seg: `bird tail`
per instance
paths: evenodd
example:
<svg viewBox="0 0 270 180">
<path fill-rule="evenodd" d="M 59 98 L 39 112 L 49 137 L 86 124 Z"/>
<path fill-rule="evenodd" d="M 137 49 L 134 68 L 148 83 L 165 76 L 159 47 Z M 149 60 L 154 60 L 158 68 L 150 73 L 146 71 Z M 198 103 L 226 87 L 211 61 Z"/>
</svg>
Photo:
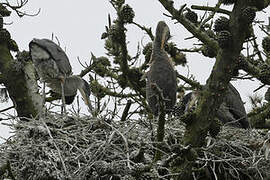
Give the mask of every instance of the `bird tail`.
<svg viewBox="0 0 270 180">
<path fill-rule="evenodd" d="M 76 95 L 72 95 L 74 96 L 65 96 L 65 104 L 69 105 L 72 104 L 73 100 L 74 101 Z"/>
</svg>

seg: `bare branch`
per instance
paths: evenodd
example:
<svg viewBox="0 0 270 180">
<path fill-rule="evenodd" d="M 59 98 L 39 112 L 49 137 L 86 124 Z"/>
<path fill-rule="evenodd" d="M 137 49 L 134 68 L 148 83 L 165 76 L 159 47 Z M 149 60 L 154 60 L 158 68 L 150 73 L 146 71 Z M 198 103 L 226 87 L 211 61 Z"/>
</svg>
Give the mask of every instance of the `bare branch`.
<svg viewBox="0 0 270 180">
<path fill-rule="evenodd" d="M 218 2 L 214 8 L 214 11 L 212 11 L 211 15 L 201 22 L 199 28 L 200 26 L 200 28 L 204 26 L 204 24 L 206 24 L 209 20 L 213 19 L 213 18 L 219 9 L 222 3 L 222 1 L 218 1 Z"/>
<path fill-rule="evenodd" d="M 40 13 L 41 9 L 39 8 L 37 12 L 33 14 L 29 14 L 25 12 L 20 11 L 19 9 L 20 9 L 28 3 L 28 0 L 20 0 L 20 2 L 17 1 L 17 5 L 12 5 L 7 1 L 9 0 L 6 0 L 6 3 L 1 3 L 4 5 L 10 8 L 16 12 L 16 13 L 19 17 L 28 16 L 36 16 Z"/>
<path fill-rule="evenodd" d="M 132 101 L 130 100 L 128 100 L 122 115 L 121 120 L 122 121 L 126 121 L 127 115 L 128 117 L 129 110 L 131 106 Z"/>
<path fill-rule="evenodd" d="M 231 14 L 231 12 L 227 10 L 219 8 L 219 6 L 214 7 L 204 6 L 192 5 L 191 8 L 197 10 L 210 11 L 224 14 L 229 15 Z M 216 4 L 219 5 L 219 4 L 220 3 Z"/>
<path fill-rule="evenodd" d="M 176 20 L 180 23 L 191 33 L 202 42 L 213 49 L 213 51 L 215 51 L 217 52 L 219 48 L 218 43 L 207 35 L 206 33 L 201 31 L 202 30 L 198 28 L 187 20 L 183 15 L 183 10 L 186 5 L 180 6 L 182 7 L 178 10 L 175 9 L 173 5 L 173 4 L 166 0 L 159 0 L 159 1 L 167 11 L 171 14 L 171 18 Z"/>
<path fill-rule="evenodd" d="M 15 108 L 15 106 L 13 106 L 0 110 L 0 113 L 2 113 L 11 109 Z"/>
<path fill-rule="evenodd" d="M 144 26 L 141 26 L 140 24 L 133 22 L 131 23 L 135 25 L 138 27 L 142 30 L 146 32 L 152 41 L 154 41 L 154 36 L 151 29 L 152 28 L 148 28 Z"/>
</svg>

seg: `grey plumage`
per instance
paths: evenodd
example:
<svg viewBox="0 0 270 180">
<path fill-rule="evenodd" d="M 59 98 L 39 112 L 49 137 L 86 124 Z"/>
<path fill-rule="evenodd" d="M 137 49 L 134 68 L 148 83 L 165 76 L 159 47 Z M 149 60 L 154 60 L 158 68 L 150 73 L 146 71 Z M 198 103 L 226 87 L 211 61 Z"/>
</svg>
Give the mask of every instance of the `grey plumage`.
<svg viewBox="0 0 270 180">
<path fill-rule="evenodd" d="M 70 76 L 72 73 L 72 68 L 69 62 L 69 60 L 66 54 L 62 49 L 61 47 L 60 47 L 52 41 L 47 39 L 34 39 L 29 43 L 30 53 L 31 55 L 36 68 L 39 70 L 38 73 L 43 73 L 44 70 L 40 68 L 48 68 L 47 72 L 43 74 L 42 74 L 41 78 L 46 78 L 44 79 L 49 80 L 50 78 L 54 78 L 62 76 Z M 47 75 L 52 76 L 47 79 Z M 49 74 L 47 73 L 48 69 L 49 70 Z"/>
<path fill-rule="evenodd" d="M 249 127 L 249 124 L 246 111 L 244 105 L 244 104 L 239 93 L 235 87 L 230 83 L 229 83 L 228 87 L 228 91 L 227 91 L 223 102 L 220 107 L 218 112 L 217 113 L 217 117 L 224 123 L 232 123 L 232 125 L 240 127 L 247 128 Z"/>
<path fill-rule="evenodd" d="M 221 122 L 225 124 L 229 124 L 233 126 L 244 128 L 248 128 L 249 124 L 244 104 L 239 93 L 235 87 L 230 83 L 229 83 L 227 91 L 223 101 L 218 110 L 216 116 Z M 192 98 L 196 98 L 200 94 L 198 93 L 193 92 L 188 94 L 184 97 L 180 106 L 180 114 L 182 114 L 190 108 L 190 103 L 192 100 Z M 193 94 L 194 96 L 191 95 Z"/>
<path fill-rule="evenodd" d="M 155 39 L 153 45 L 153 49 L 150 62 L 151 63 L 150 68 L 146 75 L 147 82 L 146 85 L 146 95 L 149 107 L 154 115 L 157 116 L 160 108 L 158 102 L 158 97 L 153 88 L 153 85 L 156 84 L 162 91 L 164 98 L 168 100 L 165 103 L 165 107 L 167 110 L 172 109 L 175 104 L 176 100 L 176 74 L 172 63 L 164 49 L 165 44 L 169 38 L 170 34 L 169 29 L 165 22 L 160 21 L 157 26 Z"/>
<path fill-rule="evenodd" d="M 62 84 L 63 86 L 64 95 L 69 98 L 73 101 L 74 97 L 79 89 L 85 102 L 90 108 L 91 106 L 89 98 L 90 94 L 90 88 L 88 83 L 79 76 L 72 75 L 72 68 L 70 64 L 69 60 L 65 52 L 56 44 L 52 41 L 47 39 L 33 39 L 29 44 L 30 54 L 38 74 L 42 81 L 46 83 L 55 93 L 62 94 Z"/>
</svg>

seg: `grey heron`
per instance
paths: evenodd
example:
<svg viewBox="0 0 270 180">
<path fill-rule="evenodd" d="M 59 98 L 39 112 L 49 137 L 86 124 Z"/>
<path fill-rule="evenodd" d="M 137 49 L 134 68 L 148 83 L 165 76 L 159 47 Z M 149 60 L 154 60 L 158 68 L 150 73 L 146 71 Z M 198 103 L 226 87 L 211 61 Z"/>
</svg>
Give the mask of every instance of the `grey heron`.
<svg viewBox="0 0 270 180">
<path fill-rule="evenodd" d="M 173 108 L 175 104 L 176 100 L 176 91 L 177 87 L 176 74 L 173 64 L 171 60 L 168 56 L 164 49 L 164 47 L 170 37 L 170 31 L 168 25 L 164 21 L 160 21 L 157 26 L 156 33 L 153 45 L 153 50 L 151 56 L 150 63 L 150 70 L 146 74 L 146 97 L 150 108 L 152 112 L 155 116 L 158 116 L 160 109 L 157 95 L 153 87 L 155 85 L 162 90 L 163 95 L 165 99 L 165 110 L 169 110 Z"/>
<path fill-rule="evenodd" d="M 92 108 L 89 97 L 90 95 L 90 87 L 88 83 L 81 77 L 76 75 L 72 75 L 72 68 L 70 64 L 69 60 L 66 54 L 62 49 L 62 48 L 52 41 L 48 39 L 33 39 L 29 44 L 30 54 L 37 72 L 40 77 L 42 82 L 46 83 L 51 89 L 54 93 L 62 94 L 62 103 L 65 112 L 65 98 L 70 102 L 67 103 L 72 103 L 74 98 L 77 93 L 77 90 L 79 90 L 83 98 L 86 105 L 92 110 Z"/>
<path fill-rule="evenodd" d="M 230 83 L 229 83 L 227 92 L 226 93 L 222 103 L 219 108 L 217 112 L 216 117 L 224 124 L 228 124 L 234 126 L 243 128 L 247 128 L 249 127 L 249 123 L 244 105 L 244 104 L 239 93 L 235 87 Z M 195 103 L 198 97 L 199 93 L 198 91 L 193 91 L 195 92 L 191 92 L 184 96 L 181 103 L 180 107 L 178 110 L 178 115 L 180 115 L 191 109 L 192 107 Z"/>
</svg>

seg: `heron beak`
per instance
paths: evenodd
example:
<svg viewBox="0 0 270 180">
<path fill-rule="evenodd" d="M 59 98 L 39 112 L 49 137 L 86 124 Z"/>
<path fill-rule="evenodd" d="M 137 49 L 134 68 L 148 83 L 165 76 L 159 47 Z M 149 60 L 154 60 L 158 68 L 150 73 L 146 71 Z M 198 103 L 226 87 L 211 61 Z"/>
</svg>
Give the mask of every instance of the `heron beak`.
<svg viewBox="0 0 270 180">
<path fill-rule="evenodd" d="M 166 36 L 169 31 L 170 30 L 166 27 L 164 31 L 163 32 L 161 42 L 161 49 L 164 49 L 164 46 L 168 39 Z"/>
<path fill-rule="evenodd" d="M 163 36 L 162 39 L 161 45 L 161 49 L 164 49 L 165 41 L 165 36 Z"/>
<path fill-rule="evenodd" d="M 85 91 L 81 88 L 79 88 L 79 90 L 83 98 L 84 102 L 88 107 L 91 112 L 93 109 L 93 108 L 90 101 L 89 97 L 86 95 Z"/>
</svg>

